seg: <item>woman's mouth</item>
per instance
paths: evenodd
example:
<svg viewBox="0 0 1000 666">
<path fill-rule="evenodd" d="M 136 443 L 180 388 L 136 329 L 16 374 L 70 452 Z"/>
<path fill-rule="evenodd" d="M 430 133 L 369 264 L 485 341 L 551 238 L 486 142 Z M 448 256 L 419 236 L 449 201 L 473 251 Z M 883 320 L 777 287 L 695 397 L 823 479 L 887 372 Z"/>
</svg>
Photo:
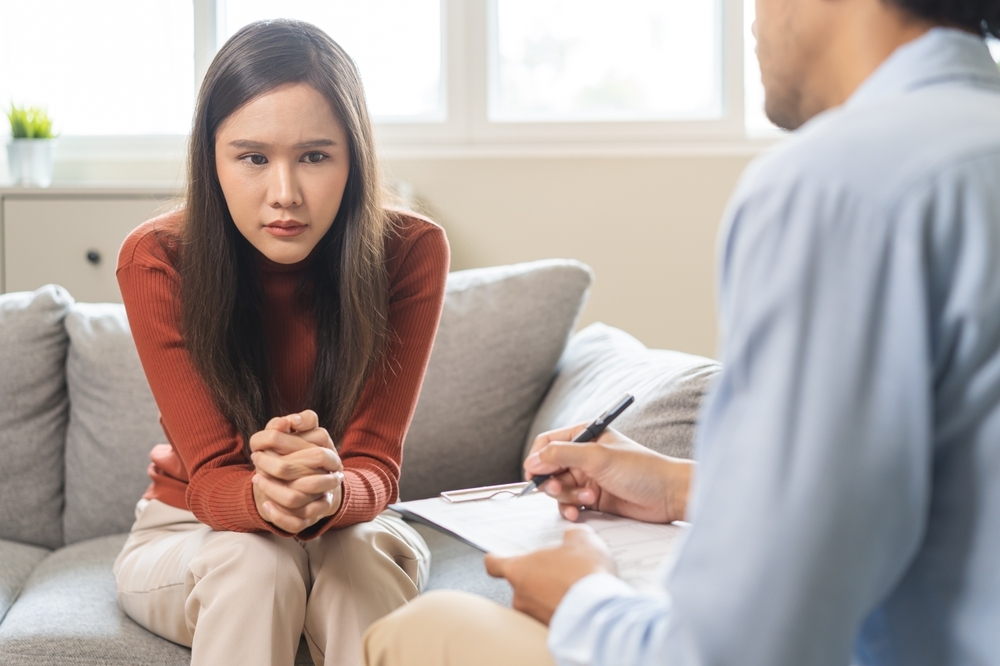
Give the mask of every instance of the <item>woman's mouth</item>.
<svg viewBox="0 0 1000 666">
<path fill-rule="evenodd" d="M 292 237 L 300 235 L 307 229 L 307 225 L 294 221 L 288 221 L 280 220 L 264 226 L 264 230 L 276 237 Z"/>
</svg>

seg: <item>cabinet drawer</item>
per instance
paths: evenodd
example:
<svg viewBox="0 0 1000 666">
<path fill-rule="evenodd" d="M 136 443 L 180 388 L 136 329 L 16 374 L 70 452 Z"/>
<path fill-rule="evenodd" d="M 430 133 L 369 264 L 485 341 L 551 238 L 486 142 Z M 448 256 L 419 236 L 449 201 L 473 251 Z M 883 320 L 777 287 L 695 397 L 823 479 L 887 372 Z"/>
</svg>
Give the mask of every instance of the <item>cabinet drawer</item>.
<svg viewBox="0 0 1000 666">
<path fill-rule="evenodd" d="M 65 287 L 78 302 L 121 302 L 115 274 L 118 252 L 126 235 L 141 223 L 166 209 L 165 201 L 152 198 L 66 198 L 52 199 L 5 197 L 3 203 L 4 290 L 8 292 L 33 290 L 45 284 L 54 283 Z"/>
</svg>

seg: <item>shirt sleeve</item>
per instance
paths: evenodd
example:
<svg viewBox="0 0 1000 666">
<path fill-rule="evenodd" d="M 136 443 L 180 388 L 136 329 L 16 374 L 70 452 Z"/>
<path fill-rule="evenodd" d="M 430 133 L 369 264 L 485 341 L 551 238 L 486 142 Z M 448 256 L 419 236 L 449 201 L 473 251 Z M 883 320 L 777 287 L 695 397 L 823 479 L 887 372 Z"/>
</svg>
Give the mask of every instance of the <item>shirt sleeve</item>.
<svg viewBox="0 0 1000 666">
<path fill-rule="evenodd" d="M 311 538 L 328 530 L 371 520 L 397 499 L 403 441 L 415 409 L 440 319 L 450 258 L 447 240 L 441 228 L 427 223 L 427 229 L 411 245 L 396 272 L 389 307 L 390 340 L 382 368 L 367 381 L 349 425 L 341 440 L 339 448 L 344 467 L 343 501 L 337 513 L 300 534 L 300 538 Z"/>
<path fill-rule="evenodd" d="M 551 619 L 548 640 L 549 649 L 560 666 L 590 666 L 596 664 L 652 664 L 650 656 L 656 654 L 663 646 L 668 617 L 669 601 L 665 598 L 639 595 L 632 587 L 619 578 L 609 574 L 592 574 L 576 583 L 565 596 Z"/>
<path fill-rule="evenodd" d="M 558 664 L 614 665 L 743 663 L 776 666 L 842 666 L 849 662 L 853 640 L 870 612 L 892 590 L 920 545 L 930 493 L 933 384 L 925 278 L 925 241 L 919 218 L 895 219 L 893 212 L 834 188 L 799 184 L 793 189 L 759 190 L 735 204 L 721 255 L 720 297 L 723 370 L 701 419 L 696 450 L 700 462 L 689 517 L 694 524 L 664 583 L 669 602 L 639 595 L 603 578 L 586 578 L 570 591 L 553 618 L 550 645 Z"/>
</svg>

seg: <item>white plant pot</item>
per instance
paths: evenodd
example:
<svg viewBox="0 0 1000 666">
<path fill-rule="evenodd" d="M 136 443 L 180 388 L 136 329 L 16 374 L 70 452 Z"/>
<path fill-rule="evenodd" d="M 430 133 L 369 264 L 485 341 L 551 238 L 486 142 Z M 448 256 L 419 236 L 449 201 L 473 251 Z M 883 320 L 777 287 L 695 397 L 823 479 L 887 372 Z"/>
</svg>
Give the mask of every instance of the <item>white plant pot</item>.
<svg viewBox="0 0 1000 666">
<path fill-rule="evenodd" d="M 54 163 L 55 139 L 12 139 L 7 147 L 10 179 L 13 185 L 47 187 L 51 184 Z"/>
</svg>

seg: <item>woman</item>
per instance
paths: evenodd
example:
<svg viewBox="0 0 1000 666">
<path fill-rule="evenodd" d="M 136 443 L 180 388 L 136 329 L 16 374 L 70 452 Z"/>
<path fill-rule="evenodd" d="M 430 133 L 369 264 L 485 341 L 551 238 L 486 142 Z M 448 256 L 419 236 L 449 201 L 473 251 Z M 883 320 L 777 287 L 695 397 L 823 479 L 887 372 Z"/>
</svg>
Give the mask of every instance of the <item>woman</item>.
<svg viewBox="0 0 1000 666">
<path fill-rule="evenodd" d="M 128 615 L 153 632 L 192 648 L 192 664 L 291 664 L 303 632 L 316 664 L 351 664 L 360 661 L 360 635 L 370 623 L 415 596 L 430 564 L 425 543 L 403 521 L 382 512 L 397 495 L 402 441 L 415 405 L 439 319 L 448 264 L 448 248 L 443 231 L 428 220 L 383 209 L 371 126 L 358 73 L 348 55 L 321 30 L 300 21 L 269 21 L 248 25 L 227 42 L 211 64 L 200 93 L 191 140 L 187 203 L 181 211 L 144 223 L 127 238 L 119 257 L 118 278 L 133 334 L 169 442 L 152 449 L 151 486 L 137 507 L 137 520 L 115 567 L 120 603 Z"/>
</svg>

